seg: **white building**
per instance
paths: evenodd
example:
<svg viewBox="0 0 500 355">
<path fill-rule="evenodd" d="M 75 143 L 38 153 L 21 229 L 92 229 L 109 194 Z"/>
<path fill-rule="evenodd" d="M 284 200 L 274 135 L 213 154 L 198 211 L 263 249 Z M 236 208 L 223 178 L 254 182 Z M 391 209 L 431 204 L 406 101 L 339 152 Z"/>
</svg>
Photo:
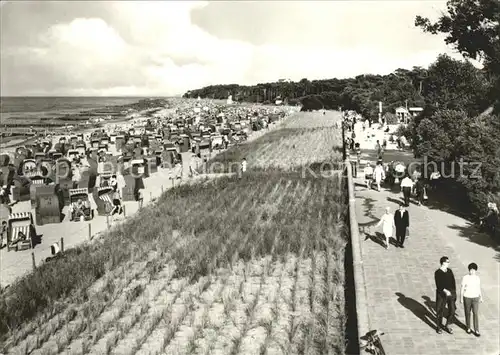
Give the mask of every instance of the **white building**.
<svg viewBox="0 0 500 355">
<path fill-rule="evenodd" d="M 398 122 L 407 124 L 410 117 L 410 112 L 404 107 L 401 106 L 395 109 L 395 113 L 397 117 Z"/>
</svg>

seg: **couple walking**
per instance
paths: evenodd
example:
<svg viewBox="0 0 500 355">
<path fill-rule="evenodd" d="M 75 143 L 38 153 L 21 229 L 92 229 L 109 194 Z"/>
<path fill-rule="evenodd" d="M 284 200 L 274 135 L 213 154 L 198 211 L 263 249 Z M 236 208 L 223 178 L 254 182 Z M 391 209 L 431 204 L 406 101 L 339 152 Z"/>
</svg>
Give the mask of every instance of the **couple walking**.
<svg viewBox="0 0 500 355">
<path fill-rule="evenodd" d="M 404 248 L 404 244 L 409 228 L 409 214 L 406 209 L 404 204 L 400 204 L 399 209 L 392 216 L 391 212 L 390 207 L 386 207 L 386 211 L 376 226 L 376 228 L 382 226 L 382 227 L 386 242 L 386 249 L 388 249 L 390 239 L 393 235 L 395 229 L 396 235 L 396 247 Z"/>
<path fill-rule="evenodd" d="M 444 256 L 440 260 L 441 267 L 436 271 L 434 275 L 436 287 L 436 304 L 437 324 L 436 331 L 438 334 L 442 333 L 442 329 L 451 334 L 453 333 L 451 326 L 454 319 L 456 308 L 455 302 L 457 298 L 455 278 L 453 272 L 449 267 L 450 261 L 448 257 Z M 468 266 L 468 274 L 463 277 L 460 292 L 460 301 L 464 306 L 466 325 L 468 334 L 473 334 L 478 337 L 480 336 L 479 328 L 478 313 L 479 303 L 483 301 L 479 276 L 476 274 L 478 267 L 476 263 L 470 263 Z M 446 323 L 443 327 L 442 322 L 446 306 L 448 309 L 448 314 L 446 319 Z M 472 311 L 473 317 L 473 322 L 474 330 L 471 329 L 470 316 Z"/>
</svg>

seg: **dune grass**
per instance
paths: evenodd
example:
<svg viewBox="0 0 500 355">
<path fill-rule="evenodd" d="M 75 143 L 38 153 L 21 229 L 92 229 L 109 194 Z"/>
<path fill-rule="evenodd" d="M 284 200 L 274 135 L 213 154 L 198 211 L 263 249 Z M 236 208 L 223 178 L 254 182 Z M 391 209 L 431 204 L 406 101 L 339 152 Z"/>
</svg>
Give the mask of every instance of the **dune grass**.
<svg viewBox="0 0 500 355">
<path fill-rule="evenodd" d="M 343 254 L 347 239 L 345 186 L 339 175 L 323 177 L 280 168 L 269 168 L 264 171 L 252 168 L 241 177 L 226 177 L 194 185 L 182 185 L 164 193 L 155 204 L 144 209 L 99 241 L 67 251 L 64 257 L 42 266 L 12 286 L 0 298 L 0 338 L 5 353 L 29 353 L 35 350 L 43 354 L 70 353 L 208 354 L 214 352 L 231 354 L 287 352 L 319 354 L 344 352 L 344 339 Z M 272 144 L 278 137 L 289 136 L 290 132 L 277 132 L 264 139 Z M 335 162 L 335 153 L 332 149 L 330 160 Z M 246 153 L 233 150 L 234 155 Z"/>
</svg>

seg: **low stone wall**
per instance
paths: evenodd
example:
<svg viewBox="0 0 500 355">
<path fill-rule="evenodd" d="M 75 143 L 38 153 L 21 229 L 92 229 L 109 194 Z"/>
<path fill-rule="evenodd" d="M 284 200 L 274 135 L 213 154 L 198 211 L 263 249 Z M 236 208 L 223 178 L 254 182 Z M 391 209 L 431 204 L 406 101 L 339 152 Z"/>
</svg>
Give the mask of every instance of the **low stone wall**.
<svg viewBox="0 0 500 355">
<path fill-rule="evenodd" d="M 349 224 L 352 248 L 352 254 L 354 281 L 355 296 L 356 312 L 358 333 L 358 337 L 365 335 L 371 328 L 368 312 L 368 307 L 362 256 L 360 248 L 360 242 L 359 227 L 356 219 L 355 206 L 354 184 L 351 164 L 347 159 L 345 162 L 347 177 L 349 204 L 348 203 L 349 215 Z M 359 338 L 358 339 L 360 347 L 364 345 Z"/>
</svg>

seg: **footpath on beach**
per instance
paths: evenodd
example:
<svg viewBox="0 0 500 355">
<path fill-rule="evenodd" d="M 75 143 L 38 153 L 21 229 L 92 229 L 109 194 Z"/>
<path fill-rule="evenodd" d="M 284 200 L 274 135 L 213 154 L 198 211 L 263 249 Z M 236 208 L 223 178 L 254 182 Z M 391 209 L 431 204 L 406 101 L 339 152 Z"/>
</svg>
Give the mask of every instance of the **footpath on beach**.
<svg viewBox="0 0 500 355">
<path fill-rule="evenodd" d="M 357 309 L 358 319 L 363 320 L 365 314 L 368 324 L 359 324 L 359 330 L 376 330 L 380 333 L 383 346 L 388 355 L 438 354 L 443 355 L 500 354 L 500 247 L 489 236 L 479 233 L 476 227 L 464 219 L 443 211 L 411 203 L 408 208 L 410 219 L 410 232 L 403 249 L 395 247 L 393 239 L 387 251 L 383 245 L 382 229 L 375 227 L 386 207 L 390 207 L 393 214 L 403 197 L 399 191 L 384 188 L 379 192 L 365 187 L 361 169 L 355 179 L 355 212 L 359 230 L 359 245 L 361 260 L 354 260 L 361 268 L 364 279 L 363 289 L 356 289 L 357 296 L 362 292 L 366 301 Z M 478 274 L 481 278 L 484 302 L 479 305 L 479 325 L 481 334 L 479 338 L 466 333 L 463 305 L 457 300 L 456 322 L 453 326 L 454 334 L 436 334 L 435 290 L 434 273 L 439 266 L 440 256 L 448 256 L 456 279 L 458 293 L 462 277 L 468 273 L 467 265 L 473 261 L 479 265 Z"/>
</svg>

